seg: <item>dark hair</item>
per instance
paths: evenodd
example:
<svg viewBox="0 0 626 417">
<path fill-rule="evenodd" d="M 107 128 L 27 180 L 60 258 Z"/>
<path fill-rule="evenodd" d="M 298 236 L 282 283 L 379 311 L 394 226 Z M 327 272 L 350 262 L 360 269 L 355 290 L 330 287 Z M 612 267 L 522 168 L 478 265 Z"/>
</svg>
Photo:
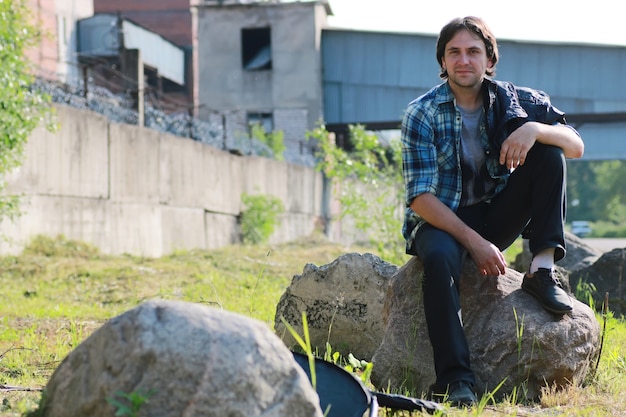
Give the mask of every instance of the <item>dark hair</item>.
<svg viewBox="0 0 626 417">
<path fill-rule="evenodd" d="M 495 66 L 499 58 L 498 49 L 495 37 L 485 22 L 480 18 L 472 16 L 468 16 L 463 18 L 455 18 L 445 25 L 440 32 L 436 47 L 436 56 L 441 69 L 439 74 L 440 78 L 445 79 L 448 77 L 448 73 L 443 67 L 442 62 L 446 46 L 459 30 L 467 30 L 471 33 L 476 35 L 485 43 L 487 57 L 493 64 L 491 68 L 487 70 L 486 75 L 491 76 L 495 75 Z"/>
</svg>

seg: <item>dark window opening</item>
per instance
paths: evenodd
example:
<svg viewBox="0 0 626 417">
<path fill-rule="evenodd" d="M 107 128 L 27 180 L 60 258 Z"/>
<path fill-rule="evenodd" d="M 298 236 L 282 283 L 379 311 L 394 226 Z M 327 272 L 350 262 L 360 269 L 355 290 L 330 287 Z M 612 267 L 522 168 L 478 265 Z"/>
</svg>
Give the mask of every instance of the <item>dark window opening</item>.
<svg viewBox="0 0 626 417">
<path fill-rule="evenodd" d="M 244 69 L 252 71 L 257 70 L 267 70 L 272 69 L 271 36 L 271 32 L 269 27 L 265 28 L 242 29 L 241 33 L 242 39 L 242 64 Z"/>
<path fill-rule="evenodd" d="M 248 133 L 252 134 L 252 126 L 259 125 L 263 127 L 265 134 L 270 133 L 274 130 L 272 113 L 249 112 L 247 116 L 248 127 L 250 132 Z"/>
</svg>

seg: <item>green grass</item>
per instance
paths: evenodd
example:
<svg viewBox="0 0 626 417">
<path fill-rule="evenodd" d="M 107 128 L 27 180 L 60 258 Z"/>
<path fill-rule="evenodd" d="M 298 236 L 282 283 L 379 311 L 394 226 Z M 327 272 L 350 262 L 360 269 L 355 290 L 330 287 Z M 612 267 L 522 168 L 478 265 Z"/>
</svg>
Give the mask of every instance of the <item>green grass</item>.
<svg viewBox="0 0 626 417">
<path fill-rule="evenodd" d="M 64 239 L 37 238 L 20 256 L 0 256 L 0 386 L 0 417 L 19 416 L 36 408 L 41 395 L 37 390 L 43 387 L 62 359 L 83 340 L 107 320 L 137 306 L 147 300 L 157 298 L 197 302 L 250 316 L 273 326 L 276 303 L 295 275 L 301 273 L 306 263 L 325 265 L 345 253 L 375 251 L 359 247 L 346 247 L 326 242 L 322 237 L 311 237 L 294 243 L 274 246 L 235 246 L 209 251 L 181 251 L 156 259 L 131 256 L 108 256 L 85 244 Z M 486 398 L 477 410 L 448 410 L 448 416 L 484 415 L 503 416 L 547 415 L 554 416 L 616 416 L 626 409 L 626 401 L 622 393 L 626 391 L 626 322 L 609 317 L 603 354 L 596 377 L 584 387 L 573 387 L 564 391 L 547 391 L 539 404 L 524 404 L 511 400 L 494 404 Z M 513 259 L 520 249 L 515 246 L 506 253 L 507 259 Z M 410 416 L 409 412 L 387 413 L 383 410 L 379 415 Z M 9 391 L 8 387 L 28 388 L 36 391 Z"/>
</svg>

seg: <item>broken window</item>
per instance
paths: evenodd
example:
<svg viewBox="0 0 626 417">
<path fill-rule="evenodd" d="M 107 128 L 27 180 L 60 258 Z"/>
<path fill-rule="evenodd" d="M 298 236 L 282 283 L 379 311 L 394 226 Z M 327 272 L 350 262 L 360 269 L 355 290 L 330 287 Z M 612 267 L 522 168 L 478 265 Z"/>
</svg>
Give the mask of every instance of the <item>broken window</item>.
<svg viewBox="0 0 626 417">
<path fill-rule="evenodd" d="M 267 70 L 272 69 L 271 40 L 271 32 L 269 27 L 265 28 L 254 28 L 242 29 L 241 33 L 242 39 L 242 64 L 244 69 L 252 71 L 257 70 Z"/>
<path fill-rule="evenodd" d="M 265 133 L 270 133 L 274 130 L 272 113 L 250 112 L 247 115 L 247 120 L 249 129 L 252 134 L 251 129 L 253 125 L 259 125 L 263 128 Z"/>
</svg>

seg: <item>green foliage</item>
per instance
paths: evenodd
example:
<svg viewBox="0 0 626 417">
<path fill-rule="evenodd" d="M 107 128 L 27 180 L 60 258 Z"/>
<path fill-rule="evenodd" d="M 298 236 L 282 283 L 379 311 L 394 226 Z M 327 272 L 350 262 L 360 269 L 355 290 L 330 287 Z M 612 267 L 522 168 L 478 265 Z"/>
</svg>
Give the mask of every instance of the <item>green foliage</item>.
<svg viewBox="0 0 626 417">
<path fill-rule="evenodd" d="M 107 398 L 107 402 L 108 402 L 117 409 L 114 416 L 119 417 L 138 417 L 141 408 L 149 399 L 154 394 L 152 390 L 145 394 L 141 392 L 134 392 L 126 393 L 118 390 L 115 395 L 122 398 L 123 402 L 114 398 Z"/>
<path fill-rule="evenodd" d="M 302 311 L 302 324 L 304 339 L 300 336 L 290 323 L 288 323 L 284 317 L 280 317 L 282 322 L 307 356 L 310 374 L 311 382 L 314 389 L 316 389 L 316 381 L 315 356 L 311 344 L 307 320 L 305 311 Z"/>
<path fill-rule="evenodd" d="M 626 215 L 623 221 L 619 223 L 612 222 L 606 221 L 600 221 L 591 223 L 592 229 L 591 237 L 616 238 L 626 238 Z"/>
<path fill-rule="evenodd" d="M 365 131 L 363 126 L 350 126 L 350 136 L 354 149 L 349 152 L 336 146 L 332 137 L 323 125 L 308 133 L 309 139 L 315 140 L 318 148 L 317 157 L 317 169 L 324 173 L 326 177 L 333 181 L 335 197 L 340 202 L 341 210 L 340 217 L 354 222 L 354 228 L 365 236 L 367 243 L 376 247 L 381 257 L 391 262 L 403 263 L 402 257 L 397 254 L 404 253 L 401 233 L 404 211 L 404 185 L 402 176 L 401 145 L 399 141 L 393 141 L 383 146 L 376 135 Z"/>
<path fill-rule="evenodd" d="M 0 4 L 0 62 L 2 62 L 2 71 L 0 71 L 0 178 L 21 164 L 25 145 L 31 133 L 42 121 L 49 108 L 47 104 L 49 98 L 32 88 L 34 79 L 29 62 L 25 57 L 25 51 L 35 43 L 39 37 L 37 30 L 31 22 L 27 7 L 24 0 L 2 0 Z M 0 195 L 0 219 L 6 217 L 10 218 L 18 214 L 18 206 L 19 200 L 14 196 Z M 6 183 L 3 178 L 0 182 L 0 194 L 6 187 Z"/>
<path fill-rule="evenodd" d="M 283 155 L 286 148 L 284 144 L 284 132 L 281 130 L 270 132 L 266 132 L 263 126 L 259 123 L 251 124 L 251 137 L 268 146 L 272 150 L 274 159 L 279 160 L 285 160 Z M 271 156 L 270 154 L 265 156 Z"/>
<path fill-rule="evenodd" d="M 568 220 L 587 220 L 595 222 L 602 221 L 611 223 L 613 228 L 626 229 L 626 161 L 616 161 L 569 161 L 568 166 Z M 593 235 L 599 237 L 603 236 L 610 237 L 594 230 Z M 620 235 L 618 231 L 612 234 Z"/>
<path fill-rule="evenodd" d="M 82 241 L 70 240 L 61 234 L 55 238 L 42 235 L 38 235 L 33 238 L 28 245 L 24 248 L 23 253 L 30 255 L 39 255 L 49 257 L 57 256 L 70 257 L 80 257 L 85 258 L 95 256 L 99 254 L 99 249 Z"/>
<path fill-rule="evenodd" d="M 595 310 L 596 305 L 593 297 L 597 295 L 597 289 L 595 285 L 591 282 L 587 282 L 586 278 L 582 278 L 582 279 L 578 281 L 574 290 L 574 294 L 576 299 L 587 304 L 592 310 Z"/>
<path fill-rule="evenodd" d="M 240 220 L 244 244 L 255 244 L 267 242 L 267 241 L 274 231 L 279 219 L 279 216 L 284 213 L 284 207 L 280 199 L 276 197 L 265 195 L 251 195 L 243 192 L 241 199 L 245 209 L 241 212 Z"/>
</svg>

